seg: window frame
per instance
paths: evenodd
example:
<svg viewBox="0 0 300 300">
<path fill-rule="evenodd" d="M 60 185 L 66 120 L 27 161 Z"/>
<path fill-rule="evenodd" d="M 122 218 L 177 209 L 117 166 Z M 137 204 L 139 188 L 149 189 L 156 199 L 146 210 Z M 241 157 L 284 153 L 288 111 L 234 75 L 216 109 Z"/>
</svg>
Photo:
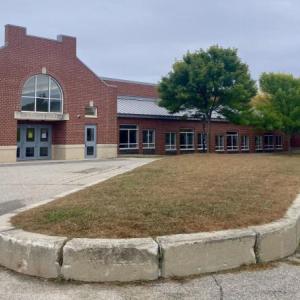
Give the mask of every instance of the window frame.
<svg viewBox="0 0 300 300">
<path fill-rule="evenodd" d="M 98 108 L 95 106 L 91 106 L 87 105 L 89 106 L 85 106 L 85 118 L 97 118 L 98 116 Z M 93 109 L 95 110 L 95 114 L 93 115 L 86 114 L 86 111 L 88 108 Z"/>
<path fill-rule="evenodd" d="M 219 134 L 215 135 L 215 151 L 218 152 L 224 152 L 225 150 L 225 139 L 223 134 Z M 221 143 L 219 143 L 222 139 L 222 145 L 219 144 Z"/>
<path fill-rule="evenodd" d="M 229 131 L 231 132 L 226 132 L 226 150 L 229 152 L 235 152 L 239 151 L 239 136 L 238 132 L 232 131 L 233 132 Z M 229 139 L 230 139 L 231 145 L 229 145 L 228 140 Z M 234 142 L 235 140 L 235 144 Z"/>
<path fill-rule="evenodd" d="M 179 145 L 180 151 L 194 151 L 195 149 L 195 136 L 194 129 L 181 129 L 179 135 Z M 181 144 L 181 136 L 184 135 L 185 137 L 185 141 L 189 140 L 188 139 L 188 135 L 191 134 L 192 136 L 192 144 L 187 143 L 183 144 Z"/>
<path fill-rule="evenodd" d="M 50 113 L 63 114 L 63 108 L 64 100 L 63 91 L 61 86 L 56 79 L 51 76 L 47 74 L 35 74 L 27 79 L 23 85 L 21 95 L 21 110 L 22 112 L 43 113 Z M 38 79 L 37 81 L 38 76 L 42 76 L 47 77 L 48 81 L 48 90 L 49 94 L 48 97 L 38 97 L 37 95 L 38 89 L 37 91 Z M 33 77 L 34 79 L 34 96 L 24 96 L 23 93 L 24 89 L 26 85 Z M 23 98 L 28 99 L 33 99 L 34 101 L 34 110 L 23 110 L 22 105 Z M 59 89 L 59 90 L 61 97 L 60 99 L 58 98 L 52 98 L 51 95 L 51 79 L 56 84 Z M 46 111 L 37 111 L 37 100 L 39 99 L 43 99 L 48 101 L 48 110 Z M 56 111 L 51 111 L 51 104 L 52 100 L 56 101 L 60 101 L 60 111 L 54 112 Z"/>
<path fill-rule="evenodd" d="M 139 130 L 138 126 L 134 124 L 121 124 L 119 127 L 119 150 L 135 150 L 139 149 L 139 133 L 138 135 Z M 120 132 L 122 131 L 127 131 L 127 143 L 121 143 L 120 140 Z M 136 143 L 130 143 L 130 133 L 131 131 L 135 131 L 136 137 Z M 121 128 L 122 126 L 125 127 L 125 126 L 132 127 L 136 127 L 134 128 Z M 127 147 L 121 147 L 121 145 L 127 145 Z M 130 145 L 135 145 L 135 147 L 130 147 Z"/>
<path fill-rule="evenodd" d="M 275 149 L 278 150 L 283 150 L 283 136 L 281 135 L 275 135 Z M 278 140 L 279 138 L 281 142 L 279 145 Z"/>
<path fill-rule="evenodd" d="M 263 151 L 264 148 L 263 143 L 263 136 L 261 135 L 256 135 L 255 138 L 255 151 Z M 256 142 L 259 141 L 259 143 Z"/>
<path fill-rule="evenodd" d="M 241 138 L 240 143 L 241 151 L 249 151 L 250 149 L 250 139 L 248 135 L 241 135 Z"/>
<path fill-rule="evenodd" d="M 165 151 L 177 151 L 177 139 L 176 132 L 166 132 L 165 135 Z M 169 136 L 169 137 L 171 142 L 172 140 L 172 138 L 170 138 L 171 135 L 174 135 L 174 144 L 171 143 L 167 144 L 166 141 L 166 137 Z"/>
<path fill-rule="evenodd" d="M 201 132 L 197 134 L 197 149 L 201 151 L 207 151 L 207 133 L 205 132 Z M 200 138 L 200 142 L 199 144 L 199 140 Z"/>
<path fill-rule="evenodd" d="M 155 137 L 155 129 L 143 129 L 142 132 L 142 145 L 143 149 L 149 149 L 147 150 L 154 149 L 155 149 L 155 143 L 156 145 L 155 140 L 156 140 Z M 148 141 L 144 142 L 144 133 L 147 133 L 147 137 L 146 140 Z M 150 137 L 152 137 L 152 142 L 150 142 Z M 148 134 L 151 132 L 152 132 L 152 135 Z"/>
<path fill-rule="evenodd" d="M 274 135 L 272 134 L 264 134 L 263 139 L 263 149 L 267 151 L 271 151 L 275 149 L 274 140 Z M 265 142 L 266 140 L 267 137 L 268 143 Z M 272 141 L 271 145 L 270 142 L 270 138 Z"/>
</svg>

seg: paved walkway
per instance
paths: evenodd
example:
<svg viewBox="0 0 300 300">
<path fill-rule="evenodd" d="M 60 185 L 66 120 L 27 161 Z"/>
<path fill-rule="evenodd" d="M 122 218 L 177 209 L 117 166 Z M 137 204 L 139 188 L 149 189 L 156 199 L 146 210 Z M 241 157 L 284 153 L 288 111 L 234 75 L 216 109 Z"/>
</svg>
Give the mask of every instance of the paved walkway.
<svg viewBox="0 0 300 300">
<path fill-rule="evenodd" d="M 7 300 L 46 300 L 64 300 L 69 299 L 75 300 L 83 299 L 112 300 L 127 299 L 125 300 L 169 299 L 222 300 L 258 300 L 256 299 L 269 300 L 277 299 L 284 300 L 293 300 L 300 299 L 300 266 L 289 264 L 282 262 L 276 267 L 260 271 L 240 272 L 212 275 L 179 281 L 158 281 L 151 283 L 129 284 L 86 284 L 49 281 L 16 274 L 10 271 L 0 268 L 0 299 Z"/>
<path fill-rule="evenodd" d="M 148 283 L 124 284 L 87 284 L 67 282 L 50 281 L 17 274 L 0 267 L 0 300 L 11 300 L 20 299 L 37 300 L 94 299 L 129 299 L 216 299 L 243 299 L 247 300 L 258 299 L 274 299 L 289 300 L 300 299 L 300 252 L 297 259 L 296 255 L 291 262 L 282 261 L 275 267 L 260 271 L 256 270 L 235 272 L 211 275 L 178 281 L 167 280 Z M 21 207 L 42 201 L 57 195 L 118 174 L 150 162 L 152 159 L 145 158 L 131 159 L 125 159 L 77 162 L 25 163 L 10 165 L 0 165 L 0 215 Z"/>
<path fill-rule="evenodd" d="M 150 162 L 154 159 L 151 158 L 118 158 L 120 159 L 102 160 L 97 160 L 69 162 L 29 162 L 6 165 L 0 165 L 0 215 L 10 212 L 16 209 L 48 199 L 60 194 L 66 192 L 79 188 L 91 183 L 123 173 L 134 168 Z"/>
</svg>

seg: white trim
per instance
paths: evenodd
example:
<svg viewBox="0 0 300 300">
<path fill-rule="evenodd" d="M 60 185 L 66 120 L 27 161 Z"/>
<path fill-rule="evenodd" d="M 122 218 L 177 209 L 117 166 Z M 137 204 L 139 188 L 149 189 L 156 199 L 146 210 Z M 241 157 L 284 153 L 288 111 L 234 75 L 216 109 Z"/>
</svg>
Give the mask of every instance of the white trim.
<svg viewBox="0 0 300 300">
<path fill-rule="evenodd" d="M 140 84 L 152 86 L 158 86 L 158 84 L 146 82 L 137 81 L 131 80 L 119 79 L 115 78 L 105 77 L 100 76 L 99 78 L 102 80 L 107 81 L 121 82 L 125 83 Z"/>
<path fill-rule="evenodd" d="M 138 125 L 132 124 L 120 124 L 119 127 L 119 133 L 120 135 L 120 131 L 128 131 L 128 135 L 127 137 L 129 142 L 130 140 L 130 131 L 135 131 L 136 133 L 136 143 L 129 143 L 131 142 L 124 143 L 120 143 L 120 140 L 119 142 L 119 150 L 135 150 L 139 149 L 139 129 Z M 127 128 L 122 129 L 121 126 L 134 126 L 137 128 Z M 127 147 L 120 147 L 122 145 L 127 145 Z M 133 147 L 130 146 L 133 145 Z"/>
<path fill-rule="evenodd" d="M 25 112 L 44 113 L 50 113 L 63 114 L 63 106 L 64 102 L 63 91 L 60 85 L 57 80 L 50 75 L 48 74 L 39 73 L 32 76 L 28 78 L 24 84 L 22 89 L 21 100 L 21 112 Z M 48 93 L 49 91 L 48 97 L 37 97 L 37 80 L 38 76 L 43 76 L 48 78 Z M 24 88 L 28 81 L 32 79 L 33 77 L 34 79 L 34 96 L 24 96 L 23 93 Z M 34 111 L 30 111 L 24 110 L 22 108 L 22 100 L 23 98 L 32 99 L 34 100 Z M 48 111 L 37 111 L 37 98 L 42 99 L 44 99 L 48 101 Z M 61 99 L 59 98 L 54 98 L 56 97 L 51 98 L 51 79 L 58 87 L 61 95 Z M 52 112 L 51 109 L 51 104 L 52 100 L 59 100 L 60 102 L 60 111 L 58 112 Z"/>
<path fill-rule="evenodd" d="M 195 133 L 193 129 L 181 129 L 179 133 L 179 143 L 180 141 L 179 147 L 181 151 L 190 151 L 195 150 Z M 186 141 L 187 143 L 187 138 L 188 134 L 192 134 L 192 141 L 191 145 L 190 143 L 181 144 L 181 135 L 184 134 L 185 136 Z"/>
<path fill-rule="evenodd" d="M 143 149 L 155 149 L 155 129 L 143 129 L 142 132 L 142 141 L 143 141 L 142 145 Z M 147 132 L 147 142 L 144 142 L 144 132 Z M 153 140 L 154 141 L 150 142 L 150 137 L 149 132 L 150 132 L 154 133 L 152 135 Z"/>
<path fill-rule="evenodd" d="M 165 151 L 177 151 L 177 145 L 176 141 L 177 139 L 176 132 L 166 132 L 165 135 Z M 167 144 L 166 143 L 166 135 L 169 135 L 169 137 L 172 135 L 174 135 L 174 144 L 171 143 Z M 172 138 L 169 139 L 172 140 Z"/>
<path fill-rule="evenodd" d="M 249 140 L 249 136 L 247 135 L 242 135 L 241 138 L 241 151 L 248 151 L 250 150 L 249 143 L 250 145 Z M 244 143 L 245 142 L 247 143 Z"/>
</svg>

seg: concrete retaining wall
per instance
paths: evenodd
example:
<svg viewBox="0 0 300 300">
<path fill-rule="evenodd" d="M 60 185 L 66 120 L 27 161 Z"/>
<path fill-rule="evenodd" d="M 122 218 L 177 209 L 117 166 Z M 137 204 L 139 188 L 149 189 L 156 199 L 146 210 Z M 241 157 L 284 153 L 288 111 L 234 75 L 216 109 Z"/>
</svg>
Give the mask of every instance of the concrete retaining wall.
<svg viewBox="0 0 300 300">
<path fill-rule="evenodd" d="M 150 238 L 142 239 L 78 239 L 74 239 L 66 243 L 63 249 L 63 257 L 62 274 L 64 278 L 83 281 L 97 282 L 118 281 L 153 280 L 158 278 L 159 274 L 158 253 L 158 245 Z"/>
<path fill-rule="evenodd" d="M 185 276 L 212 272 L 231 269 L 244 265 L 256 263 L 254 248 L 256 237 L 254 232 L 250 230 L 229 230 L 210 233 L 187 234 L 159 237 L 157 239 L 161 249 L 162 257 L 162 277 Z"/>
<path fill-rule="evenodd" d="M 242 230 L 230 230 L 206 233 L 185 234 L 157 237 L 155 240 L 151 238 L 137 239 L 74 239 L 68 240 L 64 237 L 53 237 L 17 230 L 12 227 L 9 221 L 13 214 L 9 214 L 0 217 L 0 265 L 21 273 L 47 278 L 54 278 L 61 277 L 75 280 L 96 282 L 119 281 L 152 280 L 162 277 L 186 276 L 232 269 L 244 265 L 271 261 L 286 257 L 294 253 L 299 245 L 300 237 L 300 196 L 298 196 L 283 219 L 266 225 L 250 227 Z"/>
<path fill-rule="evenodd" d="M 9 269 L 25 274 L 48 278 L 57 278 L 60 274 L 60 252 L 64 244 L 67 239 L 63 237 L 54 237 L 33 233 L 26 232 L 22 230 L 10 230 L 8 231 L 0 232 L 0 264 Z"/>
</svg>

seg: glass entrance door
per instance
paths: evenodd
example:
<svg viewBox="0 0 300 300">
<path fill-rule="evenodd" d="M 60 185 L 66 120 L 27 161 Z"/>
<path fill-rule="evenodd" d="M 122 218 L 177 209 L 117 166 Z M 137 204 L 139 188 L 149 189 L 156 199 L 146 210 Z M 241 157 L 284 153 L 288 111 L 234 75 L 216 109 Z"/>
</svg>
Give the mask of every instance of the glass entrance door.
<svg viewBox="0 0 300 300">
<path fill-rule="evenodd" d="M 52 137 L 51 130 L 51 126 L 47 125 L 29 125 L 19 125 L 17 129 L 17 159 L 20 160 L 48 159 L 51 159 L 51 143 Z"/>
<path fill-rule="evenodd" d="M 94 125 L 86 125 L 85 128 L 85 158 L 96 158 L 96 143 L 97 145 L 96 138 L 96 126 Z"/>
</svg>

